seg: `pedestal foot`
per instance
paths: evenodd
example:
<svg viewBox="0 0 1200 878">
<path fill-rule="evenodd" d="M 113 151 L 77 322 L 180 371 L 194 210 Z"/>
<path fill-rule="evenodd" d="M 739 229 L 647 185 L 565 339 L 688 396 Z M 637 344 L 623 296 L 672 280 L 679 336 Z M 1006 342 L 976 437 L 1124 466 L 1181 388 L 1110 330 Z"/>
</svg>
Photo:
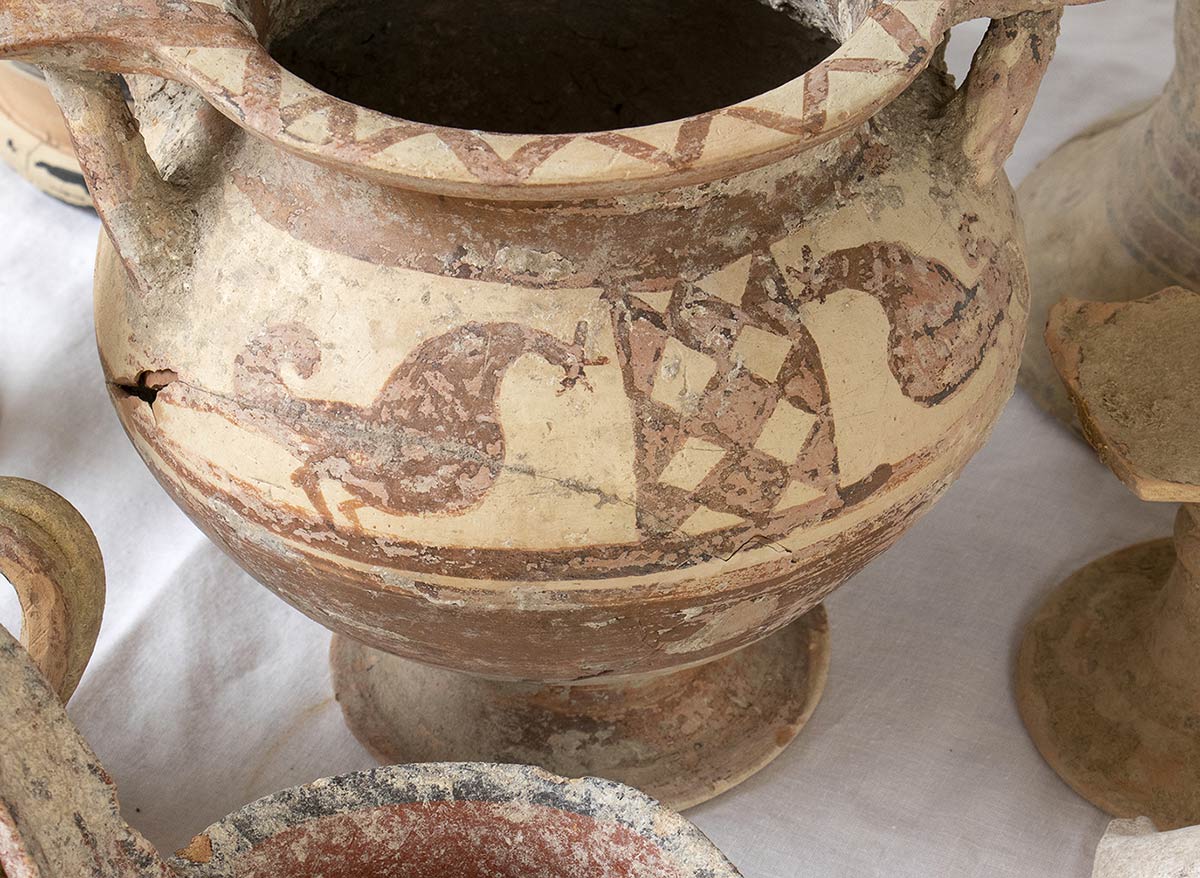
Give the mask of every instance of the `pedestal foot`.
<svg viewBox="0 0 1200 878">
<path fill-rule="evenodd" d="M 1082 796 L 1116 817 L 1150 816 L 1161 831 L 1200 823 L 1200 715 L 1195 710 L 1196 676 L 1190 689 L 1161 672 L 1152 655 L 1166 588 L 1177 557 L 1171 540 L 1161 540 L 1131 547 L 1095 561 L 1072 575 L 1048 600 L 1027 628 L 1019 659 L 1016 684 L 1021 715 L 1042 755 L 1062 778 Z"/>
<path fill-rule="evenodd" d="M 822 606 L 782 630 L 733 654 L 699 666 L 658 675 L 576 685 L 548 685 L 491 680 L 426 666 L 335 636 L 330 650 L 335 691 L 352 732 L 382 762 L 475 761 L 533 764 L 565 776 L 599 776 L 635 786 L 677 811 L 698 804 L 731 788 L 760 770 L 785 748 L 811 716 L 825 684 L 829 659 L 828 621 Z"/>
</svg>

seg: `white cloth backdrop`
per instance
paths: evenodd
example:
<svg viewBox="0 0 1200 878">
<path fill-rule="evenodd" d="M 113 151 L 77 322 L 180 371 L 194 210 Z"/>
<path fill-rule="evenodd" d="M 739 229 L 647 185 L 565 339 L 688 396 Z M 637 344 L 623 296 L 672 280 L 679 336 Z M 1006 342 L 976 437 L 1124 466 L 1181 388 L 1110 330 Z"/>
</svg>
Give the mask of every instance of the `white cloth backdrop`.
<svg viewBox="0 0 1200 878">
<path fill-rule="evenodd" d="M 1032 747 L 1016 714 L 1010 672 L 1022 625 L 1049 588 L 1086 561 L 1130 542 L 1168 534 L 1173 511 L 1136 502 L 1080 443 L 1017 394 L 986 447 L 945 499 L 896 546 L 829 600 L 834 652 L 828 688 L 811 724 L 784 754 L 757 777 L 689 814 L 749 878 L 808 876 L 1085 877 L 1107 819 L 1061 783 Z M 44 482 L 69 498 L 93 525 L 106 559 L 110 600 L 95 656 L 70 712 L 118 783 L 126 817 L 163 850 L 174 850 L 211 822 L 255 797 L 323 776 L 369 767 L 373 761 L 345 729 L 331 690 L 326 661 L 329 634 L 255 583 L 203 537 L 165 496 L 128 443 L 107 400 L 94 347 L 90 312 L 91 268 L 98 223 L 90 212 L 63 207 L 0 167 L 0 470 Z M 1157 93 L 1172 64 L 1172 0 L 1112 0 L 1068 12 L 1055 61 L 1009 172 L 1017 181 L 1060 141 L 1105 114 Z M 983 24 L 965 25 L 952 53 L 955 69 L 963 70 Z M 15 600 L 0 588 L 0 622 L 16 622 Z"/>
</svg>

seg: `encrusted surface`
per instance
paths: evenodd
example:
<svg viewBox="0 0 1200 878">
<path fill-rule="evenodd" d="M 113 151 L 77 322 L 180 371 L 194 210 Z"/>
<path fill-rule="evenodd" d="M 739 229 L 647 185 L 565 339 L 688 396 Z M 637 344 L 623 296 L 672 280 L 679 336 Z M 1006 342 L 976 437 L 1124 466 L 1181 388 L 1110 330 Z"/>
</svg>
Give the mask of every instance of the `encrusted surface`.
<svg viewBox="0 0 1200 878">
<path fill-rule="evenodd" d="M 122 821 L 112 781 L 70 721 L 58 697 L 21 646 L 0 627 L 0 867 L 7 878 L 48 878 L 52 876 L 87 876 L 94 878 L 168 878 L 172 874 L 147 841 Z"/>
<path fill-rule="evenodd" d="M 1022 717 L 1043 757 L 1078 793 L 1113 815 L 1122 817 L 1151 816 L 1161 830 L 1200 823 L 1200 718 L 1195 681 L 1196 642 L 1190 654 L 1176 656 L 1189 670 L 1182 681 L 1164 675 L 1149 650 L 1158 622 L 1164 587 L 1177 559 L 1170 540 L 1162 540 L 1122 550 L 1085 566 L 1059 587 L 1028 627 L 1018 662 L 1017 691 Z"/>
<path fill-rule="evenodd" d="M 219 136 L 199 118 L 180 118 L 195 96 L 170 92 L 170 131 L 147 116 L 153 165 L 112 78 L 58 69 L 52 75 L 112 242 L 102 243 L 97 272 L 97 331 L 105 372 L 126 431 L 166 488 L 197 522 L 259 579 L 313 618 L 367 645 L 436 666 L 510 680 L 568 683 L 668 671 L 724 656 L 790 624 L 893 542 L 948 486 L 986 437 L 1011 391 L 1027 313 L 1026 281 L 1011 192 L 1001 170 L 1052 52 L 1060 12 L 1023 13 L 1002 2 L 965 86 L 956 92 L 935 49 L 950 24 L 985 5 L 947 0 L 796 2 L 845 43 L 803 76 L 735 106 L 651 127 L 579 134 L 500 135 L 408 123 L 330 98 L 277 67 L 262 44 L 307 23 L 328 4 L 150 1 L 48 10 L 39 0 L 0 0 L 8 51 L 86 67 L 176 76 L 239 124 Z M 176 150 L 184 130 L 206 134 L 198 153 Z"/>
<path fill-rule="evenodd" d="M 1011 200 L 1002 179 L 981 190 L 956 177 L 965 160 L 940 162 L 917 119 L 949 90 L 932 76 L 872 124 L 836 143 L 713 186 L 621 200 L 530 207 L 440 199 L 364 185 L 238 138 L 227 153 L 228 172 L 202 202 L 205 219 L 187 295 L 137 294 L 105 243 L 98 266 L 98 336 L 120 414 L 136 444 L 177 500 L 258 577 L 326 625 L 396 654 L 509 678 L 562 680 L 663 669 L 721 654 L 794 620 L 891 542 L 946 486 L 984 437 L 1010 390 L 1024 319 L 1024 275 L 1012 235 Z"/>
<path fill-rule="evenodd" d="M 1077 407 L 1086 436 L 1117 475 L 1143 500 L 1200 503 L 1200 358 L 1196 341 L 1200 338 L 1200 294 L 1174 287 L 1143 299 L 1125 303 L 1094 303 L 1068 299 L 1051 310 L 1046 336 L 1051 357 Z"/>
<path fill-rule="evenodd" d="M 1175 288 L 1128 304 L 1065 300 L 1053 309 L 1045 337 L 1053 360 L 1076 405 L 1086 435 L 1110 467 L 1144 500 L 1184 501 L 1176 518 L 1174 539 L 1135 546 L 1091 563 L 1068 579 L 1047 602 L 1026 630 L 1017 677 L 1018 700 L 1028 729 L 1047 761 L 1083 796 L 1117 816 L 1149 816 L 1163 829 L 1200 823 L 1200 693 L 1196 669 L 1200 653 L 1200 504 L 1200 470 L 1196 469 L 1200 390 L 1195 341 L 1200 330 L 1200 295 Z"/>
<path fill-rule="evenodd" d="M 451 873 L 469 878 L 572 878 L 579 875 L 602 875 L 624 878 L 737 878 L 738 873 L 694 826 L 637 791 L 612 782 L 589 778 L 567 781 L 530 767 L 461 763 L 389 767 L 321 781 L 270 796 L 249 805 L 206 830 L 171 862 L 185 878 L 231 875 L 247 878 L 321 874 L 333 878 L 433 878 Z"/>
<path fill-rule="evenodd" d="M 721 793 L 758 771 L 783 751 L 809 719 L 824 689 L 829 663 L 829 631 L 824 609 L 819 606 L 783 630 L 730 656 L 662 675 L 567 686 L 549 686 L 488 680 L 420 665 L 336 636 L 331 652 L 335 692 L 352 731 L 382 761 L 435 761 L 455 757 L 536 764 L 561 774 L 602 776 L 633 785 L 680 811 Z"/>
</svg>

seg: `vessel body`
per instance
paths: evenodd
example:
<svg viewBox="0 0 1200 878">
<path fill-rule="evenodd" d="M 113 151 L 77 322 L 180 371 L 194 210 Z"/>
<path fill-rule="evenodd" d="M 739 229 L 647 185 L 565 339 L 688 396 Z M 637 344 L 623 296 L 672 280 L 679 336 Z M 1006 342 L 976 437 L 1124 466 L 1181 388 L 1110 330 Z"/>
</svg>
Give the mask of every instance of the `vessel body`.
<svg viewBox="0 0 1200 878">
<path fill-rule="evenodd" d="M 326 626 L 386 651 L 465 671 L 512 678 L 566 680 L 663 670 L 726 654 L 795 620 L 895 540 L 942 492 L 984 440 L 1011 389 L 1027 313 L 1026 278 L 1011 190 L 1002 174 L 980 187 L 929 135 L 952 91 L 944 75 L 930 70 L 900 98 L 851 132 L 768 164 L 702 184 L 605 198 L 523 202 L 446 197 L 384 186 L 307 161 L 250 136 L 233 136 L 214 161 L 220 177 L 199 203 L 194 259 L 177 293 L 136 289 L 107 240 L 100 250 L 96 307 L 100 352 L 119 415 L 142 456 L 180 505 L 262 583 Z"/>
</svg>

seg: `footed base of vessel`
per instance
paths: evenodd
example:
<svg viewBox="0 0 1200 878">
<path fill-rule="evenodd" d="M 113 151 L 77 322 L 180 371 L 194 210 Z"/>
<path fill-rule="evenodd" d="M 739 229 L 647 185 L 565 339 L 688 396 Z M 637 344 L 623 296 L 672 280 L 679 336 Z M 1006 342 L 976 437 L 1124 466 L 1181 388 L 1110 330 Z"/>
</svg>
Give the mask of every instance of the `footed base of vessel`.
<svg viewBox="0 0 1200 878">
<path fill-rule="evenodd" d="M 658 675 L 572 685 L 498 681 L 435 668 L 385 653 L 339 635 L 332 638 L 331 659 L 335 691 L 352 732 L 381 762 L 472 761 L 531 764 L 571 777 L 598 776 L 635 786 L 675 810 L 702 803 L 750 777 L 780 754 L 808 721 L 824 689 L 829 663 L 829 630 L 824 608 L 820 606 L 766 639 L 709 663 Z"/>
<path fill-rule="evenodd" d="M 1043 757 L 1075 791 L 1105 811 L 1117 817 L 1149 816 L 1162 832 L 1200 822 L 1200 738 L 1192 693 L 1182 691 L 1158 671 L 1147 649 L 1160 607 L 1162 592 L 1177 558 L 1171 539 L 1164 539 L 1133 546 L 1097 560 L 1074 573 L 1051 595 L 1026 630 L 1018 665 L 1016 687 L 1022 718 Z"/>
</svg>

